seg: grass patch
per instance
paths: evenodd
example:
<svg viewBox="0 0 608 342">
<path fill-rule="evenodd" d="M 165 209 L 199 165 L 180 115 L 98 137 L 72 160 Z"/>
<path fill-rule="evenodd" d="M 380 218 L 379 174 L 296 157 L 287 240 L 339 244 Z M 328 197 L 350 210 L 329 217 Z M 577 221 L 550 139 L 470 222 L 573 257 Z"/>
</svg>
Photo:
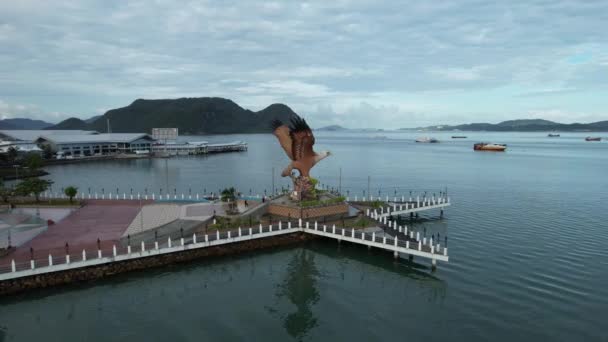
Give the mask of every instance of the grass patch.
<svg viewBox="0 0 608 342">
<path fill-rule="evenodd" d="M 341 196 L 339 197 L 338 197 L 326 200 L 315 200 L 303 201 L 300 203 L 301 207 L 305 207 L 324 206 L 331 205 L 341 203 L 345 201 L 345 197 Z"/>
<path fill-rule="evenodd" d="M 222 230 L 229 229 L 234 229 L 240 227 L 249 227 L 257 225 L 260 223 L 258 220 L 246 218 L 234 218 L 220 217 L 216 217 L 216 224 L 212 224 L 207 227 L 210 229 Z"/>
</svg>

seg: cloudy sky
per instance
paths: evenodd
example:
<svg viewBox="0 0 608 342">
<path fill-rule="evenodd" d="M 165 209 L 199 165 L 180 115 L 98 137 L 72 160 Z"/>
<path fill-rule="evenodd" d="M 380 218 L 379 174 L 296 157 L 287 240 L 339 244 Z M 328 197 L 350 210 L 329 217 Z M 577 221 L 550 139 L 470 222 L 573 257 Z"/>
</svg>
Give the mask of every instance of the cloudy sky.
<svg viewBox="0 0 608 342">
<path fill-rule="evenodd" d="M 213 96 L 228 97 L 247 109 L 259 110 L 274 102 L 286 103 L 316 126 L 339 124 L 351 127 L 373 127 L 390 128 L 473 122 L 494 122 L 516 118 L 543 118 L 564 122 L 608 120 L 608 1 L 527 0 L 523 1 L 401 1 L 353 0 L 287 1 L 181 1 L 165 0 L 41 1 L 0 1 L 0 117 L 30 117 L 55 122 L 71 116 L 86 118 L 130 103 L 137 98 L 167 98 Z"/>
</svg>

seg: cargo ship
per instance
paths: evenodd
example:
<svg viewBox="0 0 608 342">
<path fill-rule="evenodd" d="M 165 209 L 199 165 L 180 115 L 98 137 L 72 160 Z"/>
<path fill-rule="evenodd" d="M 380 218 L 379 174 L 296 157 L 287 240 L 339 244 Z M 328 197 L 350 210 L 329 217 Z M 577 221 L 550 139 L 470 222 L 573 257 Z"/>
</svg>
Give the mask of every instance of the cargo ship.
<svg viewBox="0 0 608 342">
<path fill-rule="evenodd" d="M 506 144 L 485 143 L 478 143 L 474 144 L 474 150 L 479 151 L 492 151 L 501 152 L 506 150 L 507 146 Z"/>
</svg>

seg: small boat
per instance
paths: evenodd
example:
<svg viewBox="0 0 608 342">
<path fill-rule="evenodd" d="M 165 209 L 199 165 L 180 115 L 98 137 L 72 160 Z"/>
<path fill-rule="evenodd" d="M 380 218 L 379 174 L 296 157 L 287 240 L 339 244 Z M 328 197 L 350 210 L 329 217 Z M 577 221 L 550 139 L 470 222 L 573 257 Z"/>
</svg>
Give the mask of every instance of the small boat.
<svg viewBox="0 0 608 342">
<path fill-rule="evenodd" d="M 560 134 L 554 134 L 550 133 L 549 132 L 548 137 L 560 137 Z"/>
<path fill-rule="evenodd" d="M 453 136 L 450 138 L 455 139 L 464 139 L 468 137 L 466 136 Z"/>
<path fill-rule="evenodd" d="M 495 151 L 499 152 L 504 151 L 506 150 L 507 146 L 506 144 L 484 143 L 477 143 L 475 144 L 474 145 L 474 150 L 479 151 Z"/>
<path fill-rule="evenodd" d="M 587 137 L 586 136 L 585 141 L 601 141 L 602 138 L 600 137 Z"/>
<path fill-rule="evenodd" d="M 437 143 L 440 141 L 434 138 L 424 137 L 420 137 L 422 138 L 417 138 L 416 141 L 418 143 Z"/>
</svg>

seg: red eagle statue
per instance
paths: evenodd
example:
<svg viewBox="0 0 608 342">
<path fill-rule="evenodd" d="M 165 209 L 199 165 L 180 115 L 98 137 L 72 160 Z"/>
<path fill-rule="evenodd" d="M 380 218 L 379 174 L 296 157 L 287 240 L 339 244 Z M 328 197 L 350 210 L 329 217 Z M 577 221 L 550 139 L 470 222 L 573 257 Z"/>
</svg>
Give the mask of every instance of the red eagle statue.
<svg viewBox="0 0 608 342">
<path fill-rule="evenodd" d="M 310 175 L 310 169 L 320 161 L 330 155 L 330 151 L 325 151 L 318 153 L 313 150 L 313 146 L 315 142 L 314 136 L 306 121 L 298 116 L 293 116 L 290 121 L 290 125 L 284 124 L 280 121 L 276 119 L 272 121 L 272 125 L 273 133 L 277 138 L 288 157 L 292 160 L 288 166 L 283 170 L 281 176 L 284 177 L 290 176 L 294 182 L 294 193 L 292 197 L 299 200 L 309 198 L 311 188 Z M 299 170 L 299 178 L 292 175 L 293 169 Z"/>
</svg>

